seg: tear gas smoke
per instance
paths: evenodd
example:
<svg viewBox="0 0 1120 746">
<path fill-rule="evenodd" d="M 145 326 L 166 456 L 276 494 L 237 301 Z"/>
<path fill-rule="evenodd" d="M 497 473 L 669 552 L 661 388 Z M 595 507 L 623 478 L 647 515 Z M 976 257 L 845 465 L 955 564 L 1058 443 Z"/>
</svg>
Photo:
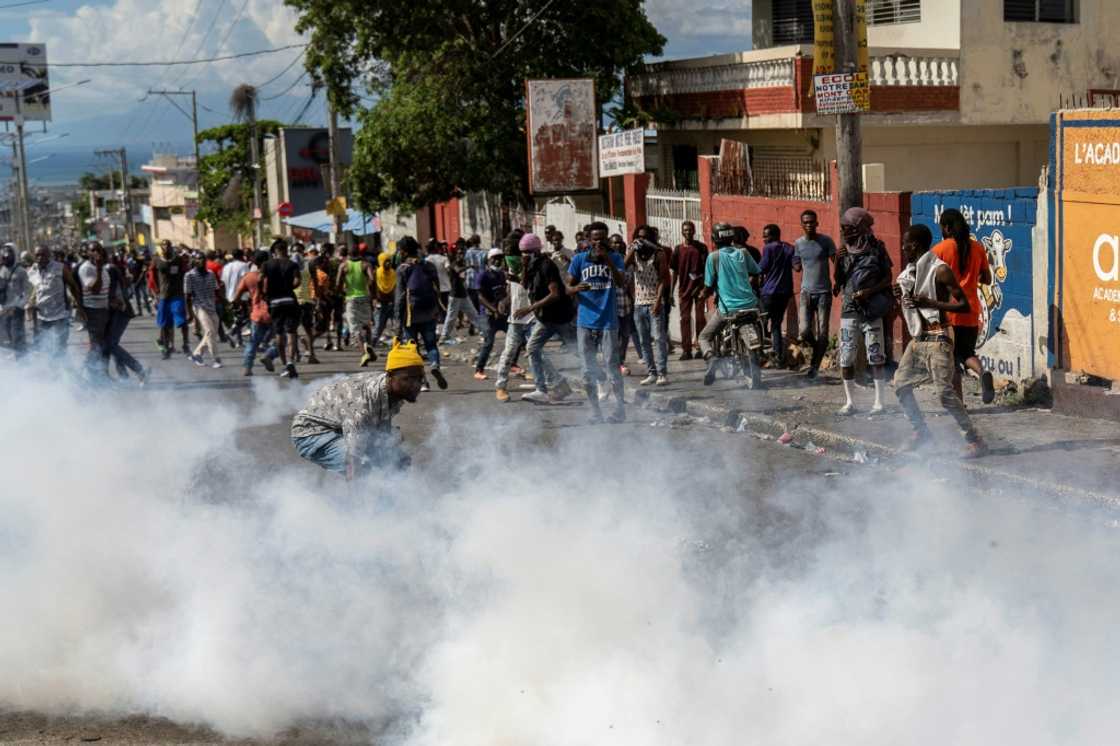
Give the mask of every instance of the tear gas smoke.
<svg viewBox="0 0 1120 746">
<path fill-rule="evenodd" d="M 986 500 L 914 472 L 909 479 L 855 478 L 847 485 L 793 475 L 773 494 L 759 494 L 750 463 L 668 451 L 652 435 L 631 444 L 609 427 L 552 433 L 548 446 L 534 445 L 536 422 L 521 418 L 441 422 L 427 445 L 433 455 L 419 473 L 381 476 L 358 497 L 309 466 L 278 467 L 245 445 L 237 427 L 282 422 L 308 394 L 307 388 L 257 384 L 249 412 L 225 404 L 212 392 L 95 393 L 9 370 L 0 370 L 3 489 L 0 493 L 0 706 L 49 712 L 142 712 L 211 725 L 231 735 L 267 735 L 295 722 L 336 718 L 385 728 L 385 741 L 423 746 L 454 744 L 877 744 L 1106 743 L 1114 738 L 1114 695 L 1119 678 L 1111 641 L 1119 622 L 1114 530 L 1099 523 L 1018 502 Z M 275 427 L 273 452 L 291 448 Z"/>
</svg>

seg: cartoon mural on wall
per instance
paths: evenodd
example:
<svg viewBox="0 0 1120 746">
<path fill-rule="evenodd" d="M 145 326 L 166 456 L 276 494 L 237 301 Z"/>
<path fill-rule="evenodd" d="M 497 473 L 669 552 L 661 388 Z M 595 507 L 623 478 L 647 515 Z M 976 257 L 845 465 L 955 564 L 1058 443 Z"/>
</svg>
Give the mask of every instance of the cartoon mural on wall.
<svg viewBox="0 0 1120 746">
<path fill-rule="evenodd" d="M 972 228 L 974 238 L 984 246 L 993 276 L 991 285 L 980 285 L 977 301 L 980 309 L 980 324 L 977 347 L 984 366 L 1000 379 L 1020 380 L 1034 375 L 1033 294 L 1032 258 L 1037 189 L 1020 189 L 914 193 L 911 204 L 912 223 L 927 225 L 938 238 L 941 234 L 939 224 L 941 212 L 949 207 L 959 209 Z"/>
</svg>

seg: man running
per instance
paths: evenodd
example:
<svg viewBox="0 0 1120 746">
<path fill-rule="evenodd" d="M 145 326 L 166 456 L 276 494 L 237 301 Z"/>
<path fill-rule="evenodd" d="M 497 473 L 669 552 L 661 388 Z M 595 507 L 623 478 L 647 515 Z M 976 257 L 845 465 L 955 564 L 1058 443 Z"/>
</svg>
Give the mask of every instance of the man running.
<svg viewBox="0 0 1120 746">
<path fill-rule="evenodd" d="M 243 376 L 253 376 L 252 370 L 257 351 L 269 343 L 272 337 L 272 325 L 269 305 L 263 294 L 262 287 L 262 270 L 270 258 L 267 251 L 262 250 L 253 254 L 253 263 L 236 288 L 236 296 L 248 298 L 248 313 L 251 324 L 250 336 L 243 353 Z M 269 373 L 275 372 L 273 361 L 278 354 L 275 346 L 270 346 L 261 359 L 262 364 Z"/>
<path fill-rule="evenodd" d="M 956 274 L 970 304 L 969 308 L 962 312 L 950 312 L 947 318 L 954 330 L 954 347 L 957 371 L 954 377 L 954 389 L 962 396 L 962 372 L 970 370 L 981 379 L 982 400 L 985 404 L 993 402 L 995 394 L 992 373 L 985 371 L 976 351 L 980 319 L 980 284 L 991 285 L 992 277 L 985 247 L 971 237 L 971 229 L 960 210 L 950 208 L 943 211 L 939 221 L 944 239 L 931 249 L 940 259 L 950 265 Z"/>
<path fill-rule="evenodd" d="M 371 336 L 372 314 L 372 303 L 370 295 L 370 287 L 376 283 L 375 272 L 369 263 L 356 253 L 352 256 L 348 256 L 340 265 L 335 285 L 342 290 L 345 298 L 344 318 L 351 335 L 357 334 L 362 346 L 363 353 L 359 362 L 360 367 L 366 367 L 376 356 L 373 350 Z"/>
<path fill-rule="evenodd" d="M 4 330 L 7 339 L 17 357 L 21 357 L 26 350 L 26 308 L 30 291 L 30 285 L 27 271 L 17 260 L 15 247 L 7 244 L 0 252 L 0 325 Z"/>
<path fill-rule="evenodd" d="M 300 283 L 300 271 L 298 265 L 292 261 L 289 255 L 287 242 L 283 239 L 278 239 L 273 242 L 271 249 L 272 258 L 264 266 L 262 273 L 262 291 L 269 304 L 269 309 L 280 358 L 285 369 L 283 374 L 291 379 L 298 378 L 298 373 L 294 363 L 298 349 L 298 333 L 300 318 L 295 292 Z"/>
<path fill-rule="evenodd" d="M 570 394 L 571 389 L 563 377 L 551 378 L 545 364 L 544 346 L 555 335 L 568 344 L 575 344 L 571 322 L 577 313 L 557 264 L 543 255 L 540 237 L 528 232 L 519 239 L 519 247 L 525 267 L 523 281 L 532 302 L 514 312 L 514 318 L 521 319 L 536 315 L 536 321 L 526 346 L 534 378 L 535 390 L 522 396 L 522 400 L 537 403 L 559 402 Z"/>
<path fill-rule="evenodd" d="M 953 344 L 950 340 L 946 313 L 965 314 L 978 299 L 969 299 L 949 266 L 930 250 L 933 235 L 925 225 L 914 225 L 907 230 L 902 249 L 907 265 L 900 274 L 894 290 L 901 303 L 904 317 L 912 338 L 903 355 L 894 379 L 896 395 L 914 430 L 906 450 L 915 450 L 929 441 L 932 437 L 914 394 L 914 387 L 929 384 L 937 391 L 942 405 L 955 420 L 967 445 L 962 458 L 979 458 L 989 450 L 976 431 L 962 401 L 953 387 L 955 365 Z"/>
<path fill-rule="evenodd" d="M 802 235 L 795 243 L 794 270 L 802 275 L 799 303 L 799 333 L 801 341 L 811 343 L 813 350 L 807 377 L 811 379 L 816 378 L 821 363 L 829 345 L 832 290 L 830 261 L 834 260 L 837 252 L 835 244 L 830 237 L 818 232 L 818 215 L 812 210 L 805 210 L 801 216 Z"/>
<path fill-rule="evenodd" d="M 27 274 L 32 291 L 30 305 L 36 330 L 34 343 L 37 349 L 44 351 L 51 357 L 60 357 L 65 353 L 69 338 L 70 324 L 70 309 L 65 296 L 68 290 L 74 307 L 78 309 L 79 318 L 85 319 L 81 309 L 81 292 L 77 282 L 67 265 L 54 259 L 48 246 L 40 246 L 36 251 L 34 264 Z"/>
<path fill-rule="evenodd" d="M 479 278 L 479 301 L 483 308 L 485 319 L 483 330 L 483 338 L 475 363 L 475 380 L 483 381 L 487 379 L 486 368 L 493 349 L 497 331 L 508 332 L 507 314 L 508 306 L 507 278 L 504 269 L 505 265 L 503 252 L 499 249 L 492 249 L 487 259 L 489 265 Z"/>
<path fill-rule="evenodd" d="M 705 269 L 709 248 L 703 243 L 695 239 L 696 227 L 692 221 L 684 221 L 681 231 L 683 242 L 674 249 L 670 261 L 670 267 L 672 271 L 672 284 L 677 293 L 679 305 L 682 352 L 679 360 L 686 361 L 692 359 L 693 337 L 694 328 L 697 334 L 706 327 L 705 309 L 701 297 L 705 290 L 704 279 Z"/>
<path fill-rule="evenodd" d="M 291 428 L 291 439 L 299 455 L 326 470 L 341 474 L 349 481 L 364 475 L 374 468 L 405 468 L 411 460 L 400 448 L 398 435 L 392 427 L 392 419 L 400 410 L 404 402 L 416 403 L 424 378 L 424 362 L 413 343 L 402 344 L 395 342 L 387 357 L 386 373 L 366 373 L 349 376 L 327 384 L 315 392 L 305 407 L 294 417 Z"/>
<path fill-rule="evenodd" d="M 856 357 L 862 335 L 868 364 L 872 367 L 875 391 L 875 399 L 870 414 L 883 413 L 882 395 L 886 376 L 886 355 L 883 317 L 891 310 L 892 302 L 890 295 L 892 263 L 884 245 L 872 232 L 874 218 L 865 208 L 851 207 L 841 217 L 842 246 L 838 249 L 833 296 L 843 293 L 839 355 L 846 402 L 837 414 L 847 417 L 857 412 L 852 396 L 854 386 Z"/>
<path fill-rule="evenodd" d="M 633 272 L 635 303 L 633 315 L 638 347 L 647 367 L 647 375 L 639 385 L 667 385 L 668 341 L 663 332 L 663 316 L 667 311 L 663 303 L 664 290 L 670 285 L 669 262 L 664 251 L 655 243 L 647 239 L 642 239 L 635 242 L 626 253 L 625 263 Z"/>
<path fill-rule="evenodd" d="M 603 421 L 598 394 L 599 381 L 605 378 L 610 380 L 616 403 L 614 412 L 606 419 L 612 423 L 625 422 L 624 381 L 620 368 L 619 321 L 617 307 L 619 293 L 624 291 L 626 282 L 624 258 L 608 248 L 609 229 L 603 222 L 595 222 L 589 225 L 590 251 L 573 256 L 569 269 L 570 276 L 568 294 L 576 296 L 578 305 L 577 322 L 577 339 L 587 400 L 591 409 L 591 422 L 596 423 Z M 599 361 L 600 352 L 602 356 L 602 367 Z"/>
<path fill-rule="evenodd" d="M 403 251 L 405 262 L 401 267 L 399 280 L 403 287 L 403 326 L 408 338 L 412 340 L 422 340 L 431 366 L 431 372 L 440 389 L 446 389 L 448 384 L 441 370 L 436 328 L 440 302 L 439 280 L 436 268 L 430 263 L 420 259 L 418 242 L 410 236 L 400 238 L 397 247 Z"/>
<path fill-rule="evenodd" d="M 109 356 L 106 349 L 109 321 L 109 298 L 111 281 L 106 250 L 100 244 L 95 242 L 90 246 L 88 259 L 79 266 L 78 276 L 82 289 L 82 303 L 89 342 L 89 348 L 86 359 L 86 370 L 93 380 L 108 381 Z"/>
<path fill-rule="evenodd" d="M 184 293 L 189 319 L 202 327 L 202 336 L 191 357 L 192 362 L 201 367 L 205 364 L 202 354 L 203 349 L 207 349 L 212 359 L 211 368 L 220 369 L 222 365 L 218 351 L 219 333 L 219 321 L 217 301 L 219 294 L 219 288 L 216 276 L 207 266 L 206 258 L 199 252 L 194 256 L 192 269 L 184 279 Z"/>
<path fill-rule="evenodd" d="M 251 265 L 245 261 L 245 255 L 243 250 L 239 248 L 233 251 L 232 255 L 233 259 L 222 268 L 221 278 L 221 284 L 224 289 L 227 304 L 231 311 L 233 323 L 228 333 L 228 338 L 230 346 L 235 349 L 242 345 L 242 331 L 248 321 L 247 299 L 236 295 L 236 289 L 245 275 L 250 271 Z"/>
<path fill-rule="evenodd" d="M 704 385 L 712 385 L 715 381 L 719 361 L 716 339 L 731 316 L 742 311 L 759 308 L 759 302 L 751 281 L 761 273 L 755 260 L 743 247 L 735 245 L 737 229 L 729 224 L 721 223 L 712 227 L 712 240 L 716 250 L 707 256 L 704 275 L 705 298 L 716 294 L 715 313 L 700 333 L 699 341 L 708 365 L 703 381 Z"/>
</svg>

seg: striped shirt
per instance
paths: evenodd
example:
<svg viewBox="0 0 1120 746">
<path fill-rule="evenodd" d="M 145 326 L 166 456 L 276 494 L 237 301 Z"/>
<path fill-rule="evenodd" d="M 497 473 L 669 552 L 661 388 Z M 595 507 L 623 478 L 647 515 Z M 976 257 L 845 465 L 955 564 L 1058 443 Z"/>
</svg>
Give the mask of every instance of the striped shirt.
<svg viewBox="0 0 1120 746">
<path fill-rule="evenodd" d="M 201 270 L 193 269 L 184 276 L 184 293 L 191 301 L 194 307 L 216 312 L 216 297 L 218 286 L 215 275 L 208 270 Z"/>
</svg>

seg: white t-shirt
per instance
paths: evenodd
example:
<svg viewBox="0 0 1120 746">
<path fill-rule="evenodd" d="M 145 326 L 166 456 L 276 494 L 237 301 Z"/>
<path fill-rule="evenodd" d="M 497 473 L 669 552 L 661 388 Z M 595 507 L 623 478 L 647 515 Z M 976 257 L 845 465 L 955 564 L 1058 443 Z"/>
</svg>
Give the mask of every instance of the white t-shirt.
<svg viewBox="0 0 1120 746">
<path fill-rule="evenodd" d="M 449 293 L 451 290 L 450 278 L 448 269 L 449 265 L 446 256 L 439 254 L 431 254 L 425 259 L 436 268 L 439 281 L 440 293 Z"/>
<path fill-rule="evenodd" d="M 535 319 L 532 314 L 527 315 L 519 319 L 514 317 L 514 312 L 519 309 L 532 305 L 528 290 L 520 283 L 510 280 L 508 285 L 509 287 L 510 314 L 508 320 L 510 324 L 526 324 L 531 322 Z"/>
<path fill-rule="evenodd" d="M 241 280 L 250 271 L 250 264 L 246 262 L 238 260 L 234 260 L 223 267 L 221 275 L 222 284 L 224 285 L 227 301 L 232 303 L 236 300 L 235 295 L 235 291 Z"/>
<path fill-rule="evenodd" d="M 97 266 L 87 260 L 81 264 L 78 271 L 79 279 L 83 292 L 82 303 L 83 307 L 94 309 L 107 309 L 109 305 L 109 293 L 111 281 L 108 263 L 101 267 L 102 279 L 100 292 L 95 294 L 91 290 L 97 281 Z"/>
</svg>

